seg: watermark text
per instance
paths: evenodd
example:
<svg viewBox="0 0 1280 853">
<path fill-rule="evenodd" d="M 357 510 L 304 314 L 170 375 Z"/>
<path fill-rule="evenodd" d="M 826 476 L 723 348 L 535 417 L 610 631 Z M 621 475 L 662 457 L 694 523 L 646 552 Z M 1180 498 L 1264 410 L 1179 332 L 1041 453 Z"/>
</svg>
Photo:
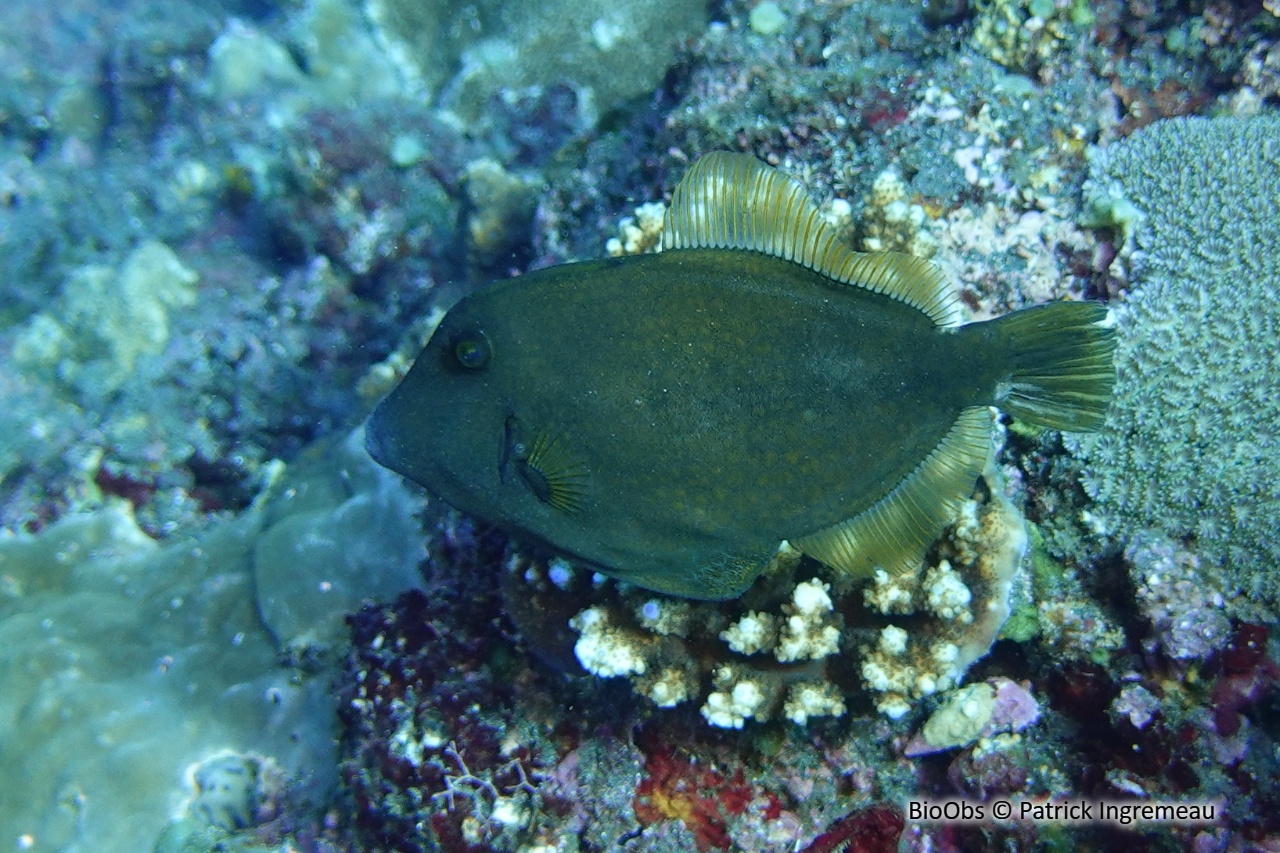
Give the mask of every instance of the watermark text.
<svg viewBox="0 0 1280 853">
<path fill-rule="evenodd" d="M 951 800 L 911 800 L 905 804 L 905 816 L 908 822 L 927 824 L 936 823 L 1036 823 L 1081 824 L 1107 823 L 1128 826 L 1143 824 L 1211 825 L 1218 823 L 1223 812 L 1222 803 L 1213 801 L 1197 802 L 1126 801 L 1078 799 L 994 799 L 989 801 Z"/>
</svg>

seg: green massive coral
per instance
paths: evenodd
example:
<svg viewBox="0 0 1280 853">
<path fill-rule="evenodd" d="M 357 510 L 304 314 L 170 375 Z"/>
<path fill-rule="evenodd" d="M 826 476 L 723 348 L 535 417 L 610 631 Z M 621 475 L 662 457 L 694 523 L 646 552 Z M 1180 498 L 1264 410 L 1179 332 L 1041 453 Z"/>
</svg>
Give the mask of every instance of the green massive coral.
<svg viewBox="0 0 1280 853">
<path fill-rule="evenodd" d="M 1097 219 L 1119 226 L 1127 236 L 1125 249 L 1133 291 L 1121 309 L 1116 399 L 1103 434 L 1082 450 L 1087 461 L 1086 488 L 1097 498 L 1112 532 L 1127 536 L 1145 529 L 1192 540 L 1201 555 L 1223 567 L 1227 583 L 1251 598 L 1250 605 L 1273 615 L 1280 609 L 1280 583 L 1274 570 L 1280 559 L 1276 520 L 1280 515 L 1280 260 L 1280 116 L 1176 119 L 1157 123 L 1105 149 L 1093 159 L 1084 202 Z"/>
</svg>

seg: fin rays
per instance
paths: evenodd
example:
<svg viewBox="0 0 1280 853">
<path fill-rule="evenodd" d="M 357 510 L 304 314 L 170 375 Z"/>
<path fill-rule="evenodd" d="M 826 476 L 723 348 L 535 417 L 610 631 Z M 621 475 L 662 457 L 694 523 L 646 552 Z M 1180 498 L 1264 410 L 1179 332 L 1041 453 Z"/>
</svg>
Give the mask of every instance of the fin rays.
<svg viewBox="0 0 1280 853">
<path fill-rule="evenodd" d="M 557 509 L 571 513 L 580 511 L 585 490 L 583 481 L 585 473 L 584 466 L 572 458 L 563 445 L 560 435 L 538 430 L 529 446 L 526 457 L 522 460 L 522 471 L 525 479 L 538 497 Z"/>
<path fill-rule="evenodd" d="M 1011 374 L 997 389 L 997 404 L 1014 415 L 1042 426 L 1070 431 L 1085 431 L 1099 429 L 1104 421 L 1116 377 L 1113 360 L 1116 343 L 1107 308 L 1093 303 L 1060 302 L 1032 307 L 991 321 L 1000 332 L 1010 350 Z"/>
<path fill-rule="evenodd" d="M 942 327 L 959 324 L 958 297 L 935 265 L 910 255 L 892 252 L 861 254 L 846 248 L 799 183 L 748 155 L 716 152 L 699 159 L 677 186 L 663 227 L 663 250 L 697 248 L 736 248 L 756 251 L 800 264 L 839 282 L 877 292 L 918 308 Z"/>
<path fill-rule="evenodd" d="M 805 553 L 843 572 L 856 576 L 868 577 L 877 565 L 896 575 L 917 569 L 925 550 L 954 518 L 963 500 L 970 494 L 992 451 L 990 410 L 986 407 L 972 407 L 964 410 L 936 448 L 886 496 L 862 513 L 830 527 L 791 541 Z"/>
</svg>

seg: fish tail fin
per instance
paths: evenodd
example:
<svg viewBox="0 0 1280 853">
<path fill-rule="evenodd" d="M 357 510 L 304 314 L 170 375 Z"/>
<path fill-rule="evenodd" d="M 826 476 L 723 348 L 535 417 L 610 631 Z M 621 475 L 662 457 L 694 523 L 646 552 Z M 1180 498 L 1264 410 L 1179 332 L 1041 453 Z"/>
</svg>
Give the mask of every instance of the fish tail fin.
<svg viewBox="0 0 1280 853">
<path fill-rule="evenodd" d="M 1116 377 L 1113 359 L 1116 342 L 1113 317 L 1105 304 L 1086 302 L 1056 302 L 1020 310 L 992 321 L 992 330 L 1005 344 L 1012 369 L 997 386 L 996 404 L 1006 411 L 1035 425 L 1067 431 L 1095 431 L 1102 426 Z"/>
</svg>

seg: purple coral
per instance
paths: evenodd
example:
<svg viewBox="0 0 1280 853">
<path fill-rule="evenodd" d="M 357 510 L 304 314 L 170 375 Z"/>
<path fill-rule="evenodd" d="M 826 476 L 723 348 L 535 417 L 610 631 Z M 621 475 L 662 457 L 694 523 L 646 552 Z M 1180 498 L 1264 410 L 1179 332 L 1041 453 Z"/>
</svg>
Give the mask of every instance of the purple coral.
<svg viewBox="0 0 1280 853">
<path fill-rule="evenodd" d="M 1125 685 L 1110 707 L 1110 713 L 1114 719 L 1127 718 L 1135 729 L 1143 729 L 1160 709 L 1160 700 L 1152 693 L 1140 684 L 1131 683 Z"/>
<path fill-rule="evenodd" d="M 990 726 L 993 732 L 1019 732 L 1036 722 L 1039 716 L 1039 703 L 1024 685 L 1007 678 L 998 676 L 988 679 L 988 683 L 995 688 L 996 693 Z"/>
<path fill-rule="evenodd" d="M 1155 630 L 1157 641 L 1166 654 L 1177 660 L 1202 660 L 1223 649 L 1231 636 L 1231 625 L 1223 610 L 1224 600 L 1200 557 L 1164 537 L 1145 532 L 1134 536 L 1125 552 L 1137 590 L 1138 603 Z"/>
</svg>

